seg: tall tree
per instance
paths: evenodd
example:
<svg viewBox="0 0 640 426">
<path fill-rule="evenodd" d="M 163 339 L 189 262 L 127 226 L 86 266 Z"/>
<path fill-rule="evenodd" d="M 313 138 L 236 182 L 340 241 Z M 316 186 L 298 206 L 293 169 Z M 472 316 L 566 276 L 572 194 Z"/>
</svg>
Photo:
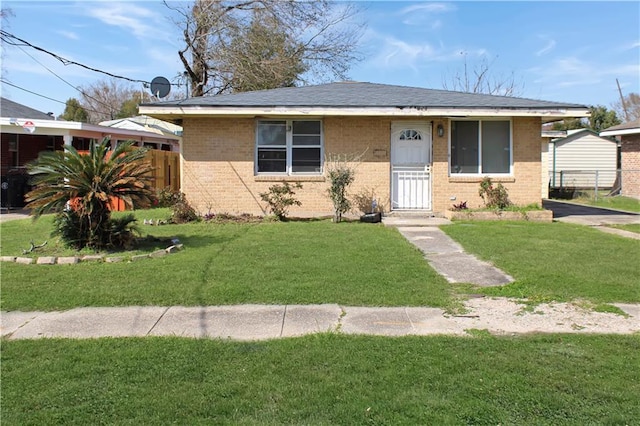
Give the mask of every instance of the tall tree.
<svg viewBox="0 0 640 426">
<path fill-rule="evenodd" d="M 82 87 L 80 89 L 82 95 L 81 104 L 87 111 L 89 115 L 89 122 L 95 124 L 104 121 L 133 116 L 137 115 L 137 108 L 140 103 L 149 101 L 153 98 L 149 93 L 141 89 L 137 89 L 132 85 L 128 83 L 124 83 L 115 78 L 111 78 L 97 81 Z"/>
<path fill-rule="evenodd" d="M 175 7 L 165 0 L 165 5 L 179 14 L 180 18 L 176 23 L 182 29 L 185 46 L 178 53 L 191 83 L 191 96 L 198 96 L 244 90 L 251 87 L 270 88 L 284 85 L 345 78 L 350 65 L 359 58 L 356 48 L 363 26 L 352 21 L 358 11 L 353 4 L 327 1 L 237 0 L 196 0 L 189 8 Z M 270 76 L 268 85 L 262 79 L 266 76 Z"/>
<path fill-rule="evenodd" d="M 124 101 L 132 98 L 137 91 L 129 84 L 123 83 L 114 78 L 110 78 L 97 81 L 80 88 L 82 96 L 81 101 L 82 106 L 89 112 L 89 122 L 95 124 L 100 122 L 117 118 L 118 113 Z"/>
<path fill-rule="evenodd" d="M 62 120 L 80 122 L 88 122 L 89 116 L 87 111 L 83 108 L 78 100 L 74 98 L 71 98 L 66 101 L 65 105 L 65 109 L 60 117 Z"/>
<path fill-rule="evenodd" d="M 270 15 L 261 10 L 255 10 L 251 22 L 248 26 L 241 26 L 231 31 L 229 44 L 227 49 L 215 55 L 220 67 L 220 73 L 228 83 L 228 88 L 234 92 L 240 92 L 273 88 L 294 86 L 299 76 L 308 69 L 302 58 L 303 46 L 287 34 Z"/>
<path fill-rule="evenodd" d="M 494 65 L 497 57 L 490 61 L 484 55 L 476 65 L 468 64 L 466 51 L 461 53 L 464 55 L 464 63 L 462 69 L 456 71 L 452 74 L 444 77 L 442 85 L 444 89 L 469 93 L 479 93 L 504 96 L 520 96 L 524 88 L 524 84 L 518 81 L 514 72 L 507 75 L 501 74 L 497 74 L 494 69 Z"/>
<path fill-rule="evenodd" d="M 594 131 L 598 133 L 607 128 L 621 123 L 617 116 L 615 111 L 609 110 L 603 106 L 589 106 L 590 115 L 587 119 L 577 118 L 570 118 L 554 123 L 553 130 L 570 130 L 586 128 Z"/>
<path fill-rule="evenodd" d="M 621 122 L 614 110 L 609 110 L 603 106 L 600 105 L 596 106 L 590 106 L 590 116 L 588 119 L 588 128 L 598 133 L 607 128 L 620 124 Z"/>
<path fill-rule="evenodd" d="M 616 113 L 618 117 L 627 121 L 634 121 L 640 119 L 640 94 L 632 92 L 612 104 L 612 108 Z"/>
</svg>

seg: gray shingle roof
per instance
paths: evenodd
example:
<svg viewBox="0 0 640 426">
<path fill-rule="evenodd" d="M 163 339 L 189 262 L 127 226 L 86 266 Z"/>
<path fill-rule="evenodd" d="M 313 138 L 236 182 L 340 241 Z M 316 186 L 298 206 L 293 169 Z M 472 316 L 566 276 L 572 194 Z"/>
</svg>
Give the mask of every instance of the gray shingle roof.
<svg viewBox="0 0 640 426">
<path fill-rule="evenodd" d="M 340 82 L 313 86 L 294 87 L 212 96 L 197 97 L 179 101 L 165 101 L 145 105 L 192 107 L 333 107 L 356 108 L 371 107 L 420 108 L 510 108 L 516 109 L 555 108 L 567 109 L 576 108 L 585 109 L 584 105 L 511 97 L 468 93 L 402 86 L 357 82 Z"/>
<path fill-rule="evenodd" d="M 640 128 L 640 119 L 636 119 L 636 120 L 624 123 L 614 126 L 608 128 L 603 131 L 605 131 L 609 132 L 610 131 L 614 131 L 627 130 Z"/>
<path fill-rule="evenodd" d="M 8 118 L 23 118 L 43 120 L 54 120 L 54 117 L 42 112 L 21 104 L 12 101 L 5 98 L 0 98 L 0 116 Z"/>
</svg>

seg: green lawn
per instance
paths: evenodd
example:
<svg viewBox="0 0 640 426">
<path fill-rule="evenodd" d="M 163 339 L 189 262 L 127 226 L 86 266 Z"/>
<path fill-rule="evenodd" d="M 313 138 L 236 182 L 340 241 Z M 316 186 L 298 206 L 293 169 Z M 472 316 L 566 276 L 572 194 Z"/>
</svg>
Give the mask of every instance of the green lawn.
<svg viewBox="0 0 640 426">
<path fill-rule="evenodd" d="M 636 223 L 638 224 L 630 224 L 610 225 L 606 226 L 616 228 L 636 233 L 640 233 L 640 223 Z"/>
<path fill-rule="evenodd" d="M 185 246 L 184 251 L 159 259 L 149 259 L 133 263 L 58 265 L 28 265 L 2 263 L 2 310 L 46 310 L 65 309 L 81 306 L 175 305 L 189 306 L 250 303 L 295 304 L 336 303 L 347 305 L 380 306 L 425 305 L 446 307 L 451 304 L 451 289 L 446 280 L 433 271 L 424 260 L 422 254 L 401 236 L 395 229 L 373 224 L 353 223 L 334 224 L 329 221 L 244 224 L 199 223 L 182 225 L 145 226 L 144 230 L 158 237 L 178 237 Z M 23 220 L 2 224 L 2 255 L 16 254 L 20 247 L 28 247 L 29 240 L 40 233 L 36 243 L 47 236 L 42 223 Z M 153 212 L 139 212 L 140 219 L 162 213 Z"/>
<path fill-rule="evenodd" d="M 465 249 L 492 263 L 510 274 L 517 281 L 504 287 L 476 290 L 490 295 L 528 298 L 534 301 L 554 300 L 567 301 L 578 299 L 587 299 L 597 303 L 624 302 L 640 303 L 640 261 L 640 241 L 603 233 L 588 227 L 563 223 L 483 222 L 459 222 L 442 228 L 446 233 L 462 244 Z"/>
<path fill-rule="evenodd" d="M 356 306 L 436 306 L 450 309 L 456 307 L 451 293 L 468 291 L 500 296 L 528 298 L 532 301 L 587 299 L 597 304 L 617 302 L 640 302 L 640 264 L 634 260 L 640 257 L 639 241 L 606 234 L 586 227 L 562 223 L 494 222 L 459 222 L 442 228 L 472 253 L 495 264 L 516 279 L 515 283 L 499 288 L 479 289 L 449 284 L 431 269 L 421 254 L 393 228 L 356 222 L 336 224 L 326 221 L 315 221 L 233 224 L 199 223 L 182 225 L 142 226 L 143 231 L 161 239 L 177 237 L 185 244 L 186 250 L 163 258 L 113 264 L 41 265 L 2 264 L 2 291 L 0 298 L 3 310 L 52 310 L 86 306 L 167 305 L 217 305 L 251 303 L 282 304 L 335 303 Z M 49 237 L 50 217 L 40 221 L 22 220 L 2 224 L 2 255 L 17 254 L 33 239 L 37 243 Z M 137 212 L 140 219 L 167 217 L 167 209 Z M 44 249 L 51 250 L 57 245 L 53 242 Z"/>
<path fill-rule="evenodd" d="M 87 424 L 194 424 L 263 425 L 300 424 L 319 425 L 514 424 L 559 425 L 594 424 L 636 424 L 640 416 L 640 369 L 631 367 L 640 365 L 640 336 L 547 335 L 500 338 L 481 335 L 471 338 L 449 337 L 412 337 L 392 338 L 321 334 L 301 338 L 258 342 L 240 342 L 170 338 L 68 340 L 2 341 L 2 425 Z"/>
<path fill-rule="evenodd" d="M 621 196 L 599 196 L 597 201 L 593 196 L 589 197 L 581 197 L 570 200 L 571 202 L 595 206 L 632 212 L 640 212 L 640 200 L 634 198 Z"/>
</svg>

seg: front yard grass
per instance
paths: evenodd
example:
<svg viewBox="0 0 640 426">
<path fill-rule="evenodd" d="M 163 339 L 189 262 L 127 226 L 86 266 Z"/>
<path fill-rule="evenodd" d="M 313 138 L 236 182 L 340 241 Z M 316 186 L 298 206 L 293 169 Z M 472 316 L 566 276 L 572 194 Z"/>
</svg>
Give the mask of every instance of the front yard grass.
<svg viewBox="0 0 640 426">
<path fill-rule="evenodd" d="M 363 425 L 368 424 L 525 424 L 550 425 L 601 424 L 635 424 L 640 417 L 640 369 L 632 367 L 640 364 L 640 336 L 546 335 L 497 338 L 478 333 L 476 337 L 406 337 L 398 338 L 323 334 L 291 339 L 254 342 L 170 338 L 2 341 L 2 390 L 0 404 L 3 425 L 47 424 L 231 424 L 236 425 L 325 424 Z"/>
<path fill-rule="evenodd" d="M 599 196 L 597 200 L 592 196 L 584 196 L 569 200 L 571 202 L 593 206 L 597 207 L 601 207 L 625 211 L 632 212 L 640 212 L 640 200 L 631 197 L 619 196 Z"/>
<path fill-rule="evenodd" d="M 446 308 L 452 304 L 451 289 L 446 280 L 433 271 L 424 260 L 422 254 L 393 229 L 378 225 L 355 223 L 334 224 L 327 220 L 279 223 L 237 224 L 196 223 L 180 225 L 142 226 L 143 231 L 161 238 L 178 237 L 185 247 L 184 251 L 161 258 L 111 264 L 101 263 L 82 263 L 74 265 L 26 265 L 3 262 L 1 304 L 3 310 L 61 310 L 80 306 L 177 305 L 188 306 L 256 303 L 271 304 L 309 304 L 332 303 L 355 306 L 437 306 Z M 49 229 L 39 221 L 34 224 L 28 219 L 2 223 L 2 255 L 13 255 L 35 238 L 36 243 L 48 237 Z M 140 221 L 151 216 L 167 216 L 166 211 L 143 211 L 136 213 Z"/>
<path fill-rule="evenodd" d="M 468 251 L 504 270 L 517 281 L 503 287 L 486 288 L 473 290 L 487 295 L 526 298 L 532 301 L 570 301 L 578 299 L 586 299 L 596 303 L 627 302 L 640 303 L 640 261 L 640 242 L 615 235 L 606 234 L 588 227 L 563 223 L 553 223 L 549 224 L 521 222 L 502 223 L 498 222 L 460 222 L 453 225 L 442 226 L 443 230 L 462 245 Z"/>
<path fill-rule="evenodd" d="M 638 224 L 622 224 L 606 225 L 609 227 L 616 228 L 636 233 L 640 233 L 640 223 L 636 223 Z"/>
</svg>

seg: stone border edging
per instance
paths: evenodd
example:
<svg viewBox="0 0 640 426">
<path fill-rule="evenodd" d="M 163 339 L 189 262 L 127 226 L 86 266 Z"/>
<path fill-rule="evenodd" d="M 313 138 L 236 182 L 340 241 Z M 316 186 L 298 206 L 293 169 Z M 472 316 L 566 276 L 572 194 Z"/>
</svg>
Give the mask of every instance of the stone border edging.
<svg viewBox="0 0 640 426">
<path fill-rule="evenodd" d="M 155 251 L 147 254 L 135 255 L 128 257 L 124 256 L 90 255 L 65 257 L 45 256 L 36 257 L 14 256 L 0 256 L 0 262 L 10 262 L 22 264 L 55 265 L 53 264 L 73 264 L 93 262 L 100 263 L 116 263 L 123 262 L 128 259 L 130 263 L 150 258 L 159 258 L 183 250 L 184 244 L 175 244 L 164 249 Z"/>
</svg>

